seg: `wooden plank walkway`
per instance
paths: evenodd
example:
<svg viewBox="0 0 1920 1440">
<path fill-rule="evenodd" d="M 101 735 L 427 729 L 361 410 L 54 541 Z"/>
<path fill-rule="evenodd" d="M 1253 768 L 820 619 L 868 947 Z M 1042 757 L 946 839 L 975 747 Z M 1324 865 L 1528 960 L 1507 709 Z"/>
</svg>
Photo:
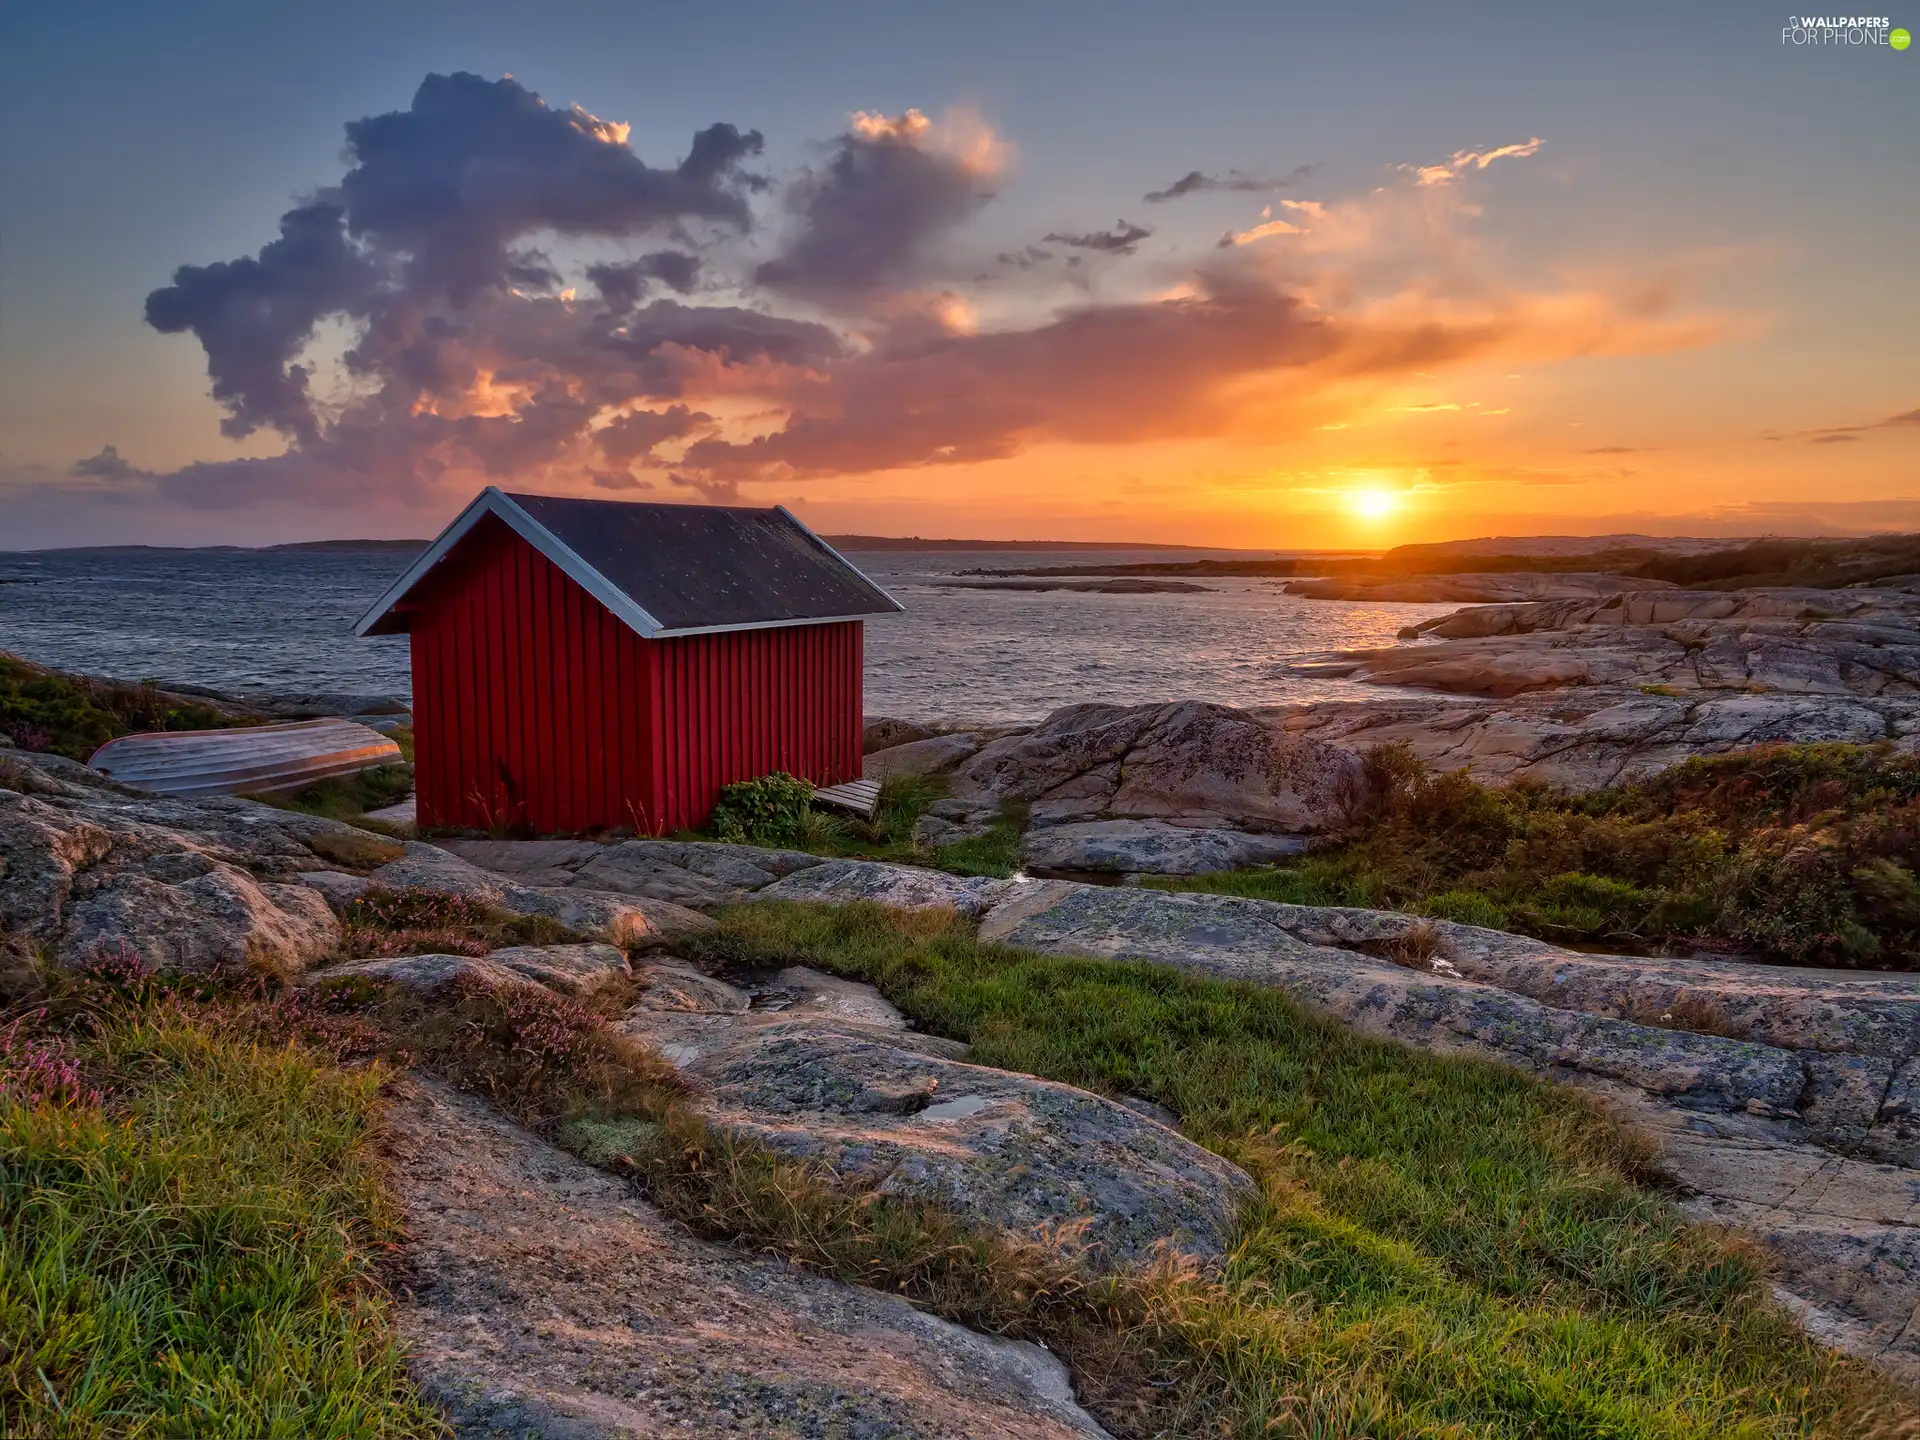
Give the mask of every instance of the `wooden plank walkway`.
<svg viewBox="0 0 1920 1440">
<path fill-rule="evenodd" d="M 880 782 L 872 779 L 859 779 L 835 786 L 815 788 L 812 798 L 814 802 L 849 811 L 870 820 L 877 807 L 880 791 Z"/>
</svg>

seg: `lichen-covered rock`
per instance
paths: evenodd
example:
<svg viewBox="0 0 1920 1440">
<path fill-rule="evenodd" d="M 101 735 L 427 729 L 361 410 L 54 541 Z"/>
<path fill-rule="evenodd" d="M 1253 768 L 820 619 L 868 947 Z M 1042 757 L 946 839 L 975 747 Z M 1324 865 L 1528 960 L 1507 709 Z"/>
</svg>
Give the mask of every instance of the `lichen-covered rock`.
<svg viewBox="0 0 1920 1440">
<path fill-rule="evenodd" d="M 994 908 L 981 925 L 981 937 L 1048 953 L 1157 961 L 1211 976 L 1270 985 L 1362 1032 L 1440 1052 L 1479 1054 L 1546 1075 L 1616 1080 L 1658 1095 L 1710 1108 L 1793 1115 L 1806 1072 L 1795 1056 L 1765 1046 L 1560 1009 L 1474 981 L 1409 968 L 1362 952 L 1302 941 L 1282 923 L 1291 907 L 1227 896 L 1035 881 Z"/>
<path fill-rule="evenodd" d="M 981 914 L 990 906 L 1008 882 L 974 877 L 961 877 L 915 867 L 860 860 L 831 860 L 799 870 L 757 892 L 765 900 L 852 902 L 867 901 L 902 909 L 951 908 L 968 917 Z"/>
<path fill-rule="evenodd" d="M 1180 826 L 1153 820 L 1106 820 L 1069 823 L 1026 831 L 1021 844 L 1022 859 L 1031 868 L 1067 871 L 1166 874 L 1198 874 L 1263 864 L 1304 851 L 1306 842 L 1299 836 L 1265 835 L 1210 827 Z"/>
<path fill-rule="evenodd" d="M 921 1195 L 1019 1233 L 1052 1233 L 1110 1263 L 1138 1263 L 1163 1244 L 1207 1260 L 1222 1253 L 1251 1182 L 1237 1167 L 1122 1104 L 1062 1084 L 959 1062 L 951 1044 L 912 1034 L 894 1009 L 868 988 L 801 970 L 781 977 L 803 1000 L 784 1010 L 689 1011 L 677 990 L 665 1006 L 644 995 L 621 1026 L 671 1059 L 696 1086 L 695 1103 L 710 1120 L 786 1153 L 820 1161 L 842 1174 L 872 1178 L 880 1193 Z"/>
<path fill-rule="evenodd" d="M 648 1205 L 628 1182 L 592 1168 L 504 1120 L 475 1099 L 409 1076 L 393 1086 L 387 1120 L 392 1177 L 409 1240 L 409 1284 L 393 1313 L 413 1374 L 462 1435 L 541 1440 L 608 1440 L 631 1436 L 893 1437 L 897 1440 L 1103 1440 L 1105 1432 L 1076 1402 L 1064 1366 L 1037 1346 L 985 1337 L 927 1315 L 898 1298 L 843 1284 L 693 1237 Z"/>
<path fill-rule="evenodd" d="M 438 994 L 464 979 L 496 988 L 535 987 L 542 983 L 536 978 L 488 957 L 432 953 L 352 961 L 314 971 L 305 977 L 306 983 L 320 985 L 353 980 L 372 981 L 425 995 Z"/>
<path fill-rule="evenodd" d="M 630 976 L 631 968 L 626 956 L 620 949 L 608 944 L 563 944 L 542 946 L 533 945 L 506 947 L 489 952 L 487 960 L 535 981 L 556 992 L 576 997 L 586 997 Z"/>
<path fill-rule="evenodd" d="M 376 884 L 395 889 L 413 888 L 465 897 L 518 914 L 545 916 L 568 928 L 628 948 L 667 944 L 712 925 L 712 920 L 673 902 L 611 893 L 578 886 L 555 888 L 527 885 L 475 865 L 438 847 L 411 841 L 402 857 L 381 867 L 372 877 Z"/>
<path fill-rule="evenodd" d="M 332 950 L 340 938 L 340 925 L 320 894 L 288 881 L 322 863 L 300 838 L 305 826 L 279 823 L 277 810 L 232 799 L 202 806 L 150 798 L 107 783 L 95 783 L 84 767 L 21 752 L 18 780 L 36 793 L 0 787 L 0 927 L 44 947 L 62 964 L 79 964 L 105 949 L 132 952 L 156 970 L 193 972 L 250 966 L 280 974 L 296 974 Z"/>
<path fill-rule="evenodd" d="M 1082 818 L 1155 818 L 1263 832 L 1311 833 L 1339 826 L 1362 795 L 1361 765 L 1353 754 L 1312 740 L 1290 736 L 1246 712 L 1219 705 L 1185 702 L 1142 706 L 1079 705 L 1054 712 L 1038 729 L 993 741 L 954 772 L 954 795 L 977 801 L 1077 801 Z"/>
<path fill-rule="evenodd" d="M 545 946 L 514 946 L 495 950 L 482 957 L 433 953 L 352 961 L 311 972 L 308 978 L 315 983 L 344 979 L 378 980 L 423 993 L 435 993 L 463 978 L 498 986 L 537 985 L 561 994 L 583 999 L 632 973 L 627 958 L 619 949 L 607 944 L 570 944 Z"/>
<path fill-rule="evenodd" d="M 296 882 L 317 892 L 336 910 L 341 909 L 374 888 L 372 881 L 366 877 L 332 870 L 317 870 L 302 873 L 294 877 Z"/>
</svg>

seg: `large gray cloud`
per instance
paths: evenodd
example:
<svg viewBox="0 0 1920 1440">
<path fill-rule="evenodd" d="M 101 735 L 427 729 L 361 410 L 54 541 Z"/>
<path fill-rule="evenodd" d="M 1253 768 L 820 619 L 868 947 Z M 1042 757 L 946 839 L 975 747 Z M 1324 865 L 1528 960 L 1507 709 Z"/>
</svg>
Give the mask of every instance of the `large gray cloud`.
<svg viewBox="0 0 1920 1440">
<path fill-rule="evenodd" d="M 1042 443 L 1108 443 L 1275 431 L 1322 373 L 1340 383 L 1438 365 L 1505 346 L 1522 321 L 1437 314 L 1368 322 L 1301 305 L 1252 248 L 1210 257 L 1161 298 L 1095 299 L 1091 278 L 1071 309 L 1018 313 L 1085 259 L 1132 253 L 1151 231 L 1124 219 L 1109 230 L 1066 228 L 1000 258 L 1000 307 L 984 330 L 958 276 L 979 272 L 951 233 L 991 200 L 999 146 L 985 131 L 864 113 L 766 207 L 778 220 L 772 252 L 754 251 L 757 133 L 722 124 L 700 131 L 679 164 L 653 168 L 632 152 L 623 127 L 549 105 L 514 81 L 430 76 L 407 109 L 353 123 L 344 178 L 281 218 L 281 236 L 252 257 L 183 269 L 147 302 L 152 324 L 199 338 L 230 435 L 271 427 L 290 438 L 283 456 L 194 464 L 164 475 L 141 471 L 110 448 L 77 466 L 75 479 L 116 495 L 142 489 L 184 506 L 223 507 L 269 497 L 319 504 L 440 504 L 488 479 L 549 488 L 649 489 L 656 483 L 720 500 L 751 483 L 993 459 Z M 348 324 L 344 383 L 317 405 L 303 356 L 322 325 Z M 1196 172 L 1153 196 L 1278 188 L 1292 181 Z"/>
<path fill-rule="evenodd" d="M 565 236 L 627 236 L 692 216 L 747 227 L 750 215 L 739 184 L 741 162 L 761 151 L 762 137 L 725 123 L 697 133 L 686 158 L 675 168 L 650 168 L 624 142 L 624 127 L 609 126 L 578 110 L 557 110 L 511 79 L 492 81 L 464 73 L 426 78 L 408 108 L 348 124 L 348 151 L 355 163 L 339 184 L 349 231 L 386 251 L 406 254 L 411 289 L 437 289 L 457 301 L 505 280 L 512 242 L 546 230 Z"/>
<path fill-rule="evenodd" d="M 147 296 L 146 321 L 163 333 L 193 332 L 205 349 L 213 395 L 229 412 L 221 427 L 225 434 L 241 438 L 267 426 L 301 440 L 313 440 L 317 426 L 308 389 L 309 372 L 295 362 L 323 315 L 365 315 L 380 275 L 379 264 L 347 240 L 341 206 L 320 202 L 291 210 L 280 218 L 280 238 L 263 247 L 257 256 L 176 269 L 172 284 Z"/>
<path fill-rule="evenodd" d="M 650 168 L 624 142 L 624 133 L 579 110 L 557 110 L 513 80 L 458 74 L 426 77 L 409 107 L 347 125 L 349 168 L 337 186 L 281 217 L 281 236 L 252 257 L 182 268 L 146 301 L 147 321 L 165 333 L 193 332 L 205 349 L 214 396 L 228 409 L 223 431 L 238 438 L 270 426 L 305 447 L 322 439 L 305 366 L 296 362 L 321 320 L 335 315 L 366 324 L 348 359 L 356 374 L 378 381 L 390 402 L 403 406 L 473 381 L 464 341 L 472 314 L 512 287 L 539 292 L 556 282 L 548 261 L 525 243 L 537 235 L 622 238 L 665 229 L 692 218 L 746 229 L 751 220 L 743 192 L 763 182 L 739 168 L 762 147 L 760 134 L 720 123 L 700 132 L 678 167 Z M 637 302 L 640 274 L 689 289 L 698 266 L 694 257 L 657 251 L 639 263 L 630 291 Z"/>
<path fill-rule="evenodd" d="M 988 175 L 961 157 L 921 144 L 926 122 L 913 113 L 893 120 L 872 119 L 837 138 L 829 161 L 791 186 L 786 197 L 795 226 L 778 253 L 758 268 L 756 278 L 764 287 L 794 295 L 843 302 L 912 282 L 931 242 L 975 213 L 993 195 Z"/>
</svg>

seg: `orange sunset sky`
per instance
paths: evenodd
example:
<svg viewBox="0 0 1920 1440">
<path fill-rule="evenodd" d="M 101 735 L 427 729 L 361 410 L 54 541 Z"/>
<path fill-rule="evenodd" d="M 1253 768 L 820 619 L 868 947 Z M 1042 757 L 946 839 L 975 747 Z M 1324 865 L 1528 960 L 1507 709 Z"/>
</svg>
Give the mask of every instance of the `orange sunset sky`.
<svg viewBox="0 0 1920 1440">
<path fill-rule="evenodd" d="M 236 18 L 230 6 L 192 3 L 160 20 L 82 5 L 15 12 L 4 37 L 32 74 L 6 97 L 8 244 L 0 255 L 0 548 L 106 543 L 188 544 L 430 534 L 481 485 L 618 498 L 788 505 L 825 532 L 1157 541 L 1242 547 L 1366 547 L 1498 533 L 1824 533 L 1920 528 L 1920 52 L 1785 46 L 1775 13 L 1745 4 L 1561 14 L 1542 9 L 1389 7 L 982 7 L 958 35 L 932 15 L 749 6 L 723 36 L 685 17 L 603 5 L 563 6 L 537 36 L 498 6 Z"/>
</svg>

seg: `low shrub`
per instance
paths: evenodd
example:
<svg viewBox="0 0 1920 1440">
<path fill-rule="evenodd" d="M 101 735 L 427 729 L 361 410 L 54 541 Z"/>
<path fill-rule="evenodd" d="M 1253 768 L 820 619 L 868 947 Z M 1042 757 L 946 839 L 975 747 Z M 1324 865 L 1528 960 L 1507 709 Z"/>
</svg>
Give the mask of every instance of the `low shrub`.
<svg viewBox="0 0 1920 1440">
<path fill-rule="evenodd" d="M 708 823 L 714 837 L 722 842 L 777 847 L 797 845 L 807 829 L 813 788 L 809 782 L 784 773 L 776 773 L 725 785 Z"/>
<path fill-rule="evenodd" d="M 1920 758 L 1883 745 L 1766 746 L 1687 762 L 1652 778 L 1591 795 L 1568 796 L 1537 786 L 1488 787 L 1462 773 L 1432 774 L 1402 746 L 1381 747 L 1367 757 L 1371 799 L 1349 831 L 1321 850 L 1270 869 L 1148 881 L 1162 888 L 1211 891 L 1308 904 L 1391 907 L 1558 940 L 1632 948 L 1675 946 L 1740 950 L 1785 963 L 1909 969 L 1920 963 Z"/>
<path fill-rule="evenodd" d="M 144 731 L 216 728 L 237 723 L 214 708 L 168 695 L 152 685 L 131 685 L 66 676 L 0 652 L 0 732 L 24 749 L 58 753 L 83 762 L 104 743 L 124 734 Z"/>
</svg>

